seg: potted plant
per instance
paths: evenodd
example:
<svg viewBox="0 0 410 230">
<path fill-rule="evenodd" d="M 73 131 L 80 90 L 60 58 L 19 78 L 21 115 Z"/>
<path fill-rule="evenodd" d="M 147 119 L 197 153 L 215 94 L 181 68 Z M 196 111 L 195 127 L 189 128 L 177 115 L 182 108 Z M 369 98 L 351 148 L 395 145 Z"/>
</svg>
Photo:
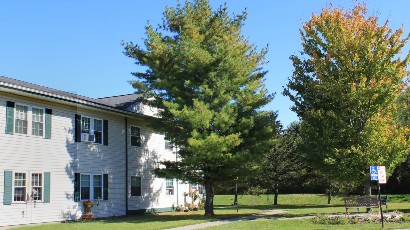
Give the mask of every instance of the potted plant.
<svg viewBox="0 0 410 230">
<path fill-rule="evenodd" d="M 93 219 L 94 216 L 91 210 L 91 209 L 93 206 L 93 202 L 90 200 L 88 200 L 83 202 L 84 206 L 85 212 L 82 216 L 83 219 L 88 220 Z"/>
</svg>

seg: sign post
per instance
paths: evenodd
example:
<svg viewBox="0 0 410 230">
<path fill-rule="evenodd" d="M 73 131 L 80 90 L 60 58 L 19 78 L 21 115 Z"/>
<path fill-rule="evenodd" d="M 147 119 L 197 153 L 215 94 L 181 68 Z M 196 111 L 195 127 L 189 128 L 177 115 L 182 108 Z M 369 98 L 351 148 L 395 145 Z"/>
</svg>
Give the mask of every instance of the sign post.
<svg viewBox="0 0 410 230">
<path fill-rule="evenodd" d="M 379 206 L 381 218 L 382 225 L 382 229 L 384 229 L 384 221 L 382 208 L 381 197 L 381 193 L 380 184 L 385 184 L 387 180 L 386 179 L 386 173 L 385 166 L 370 166 L 370 172 L 371 180 L 376 180 L 377 182 L 378 190 L 378 194 Z"/>
</svg>

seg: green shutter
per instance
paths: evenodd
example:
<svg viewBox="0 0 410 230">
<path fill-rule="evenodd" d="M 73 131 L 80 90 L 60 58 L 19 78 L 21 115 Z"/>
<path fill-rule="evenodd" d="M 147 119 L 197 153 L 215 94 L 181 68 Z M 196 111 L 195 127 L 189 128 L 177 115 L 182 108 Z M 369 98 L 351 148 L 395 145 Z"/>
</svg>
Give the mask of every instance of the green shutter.
<svg viewBox="0 0 410 230">
<path fill-rule="evenodd" d="M 14 115 L 14 111 L 15 103 L 11 101 L 7 101 L 6 106 L 6 128 L 5 133 L 8 134 L 13 134 Z"/>
<path fill-rule="evenodd" d="M 103 174 L 103 200 L 108 200 L 108 187 L 109 189 L 108 184 L 108 174 Z"/>
<path fill-rule="evenodd" d="M 43 203 L 50 203 L 50 172 L 44 172 L 44 192 Z"/>
<path fill-rule="evenodd" d="M 4 171 L 4 192 L 3 201 L 3 205 L 11 205 L 12 201 L 12 171 Z"/>
<path fill-rule="evenodd" d="M 45 109 L 45 139 L 51 139 L 51 135 L 52 119 L 52 110 L 50 109 Z"/>
<path fill-rule="evenodd" d="M 74 201 L 76 202 L 80 201 L 80 173 L 75 173 L 74 176 Z"/>
</svg>

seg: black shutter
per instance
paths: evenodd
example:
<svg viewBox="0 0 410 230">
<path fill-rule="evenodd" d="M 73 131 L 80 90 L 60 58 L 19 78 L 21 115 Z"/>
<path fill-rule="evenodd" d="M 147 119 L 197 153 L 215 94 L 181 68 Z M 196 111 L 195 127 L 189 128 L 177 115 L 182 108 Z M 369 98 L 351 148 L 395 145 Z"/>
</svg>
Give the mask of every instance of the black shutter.
<svg viewBox="0 0 410 230">
<path fill-rule="evenodd" d="M 103 174 L 103 200 L 108 200 L 108 187 L 109 189 L 108 184 L 108 174 Z"/>
<path fill-rule="evenodd" d="M 81 142 L 81 115 L 77 114 L 75 114 L 75 131 L 74 129 L 75 135 L 75 142 Z"/>
<path fill-rule="evenodd" d="M 78 173 L 75 173 L 74 176 L 74 201 L 76 202 L 80 201 L 80 188 L 81 190 L 80 185 L 81 187 L 80 182 L 80 175 L 82 174 Z"/>
<path fill-rule="evenodd" d="M 14 111 L 15 103 L 11 101 L 7 101 L 6 104 L 6 126 L 5 133 L 8 134 L 13 134 L 14 115 Z"/>
<path fill-rule="evenodd" d="M 107 145 L 108 147 L 108 120 L 103 120 L 103 145 Z"/>
</svg>

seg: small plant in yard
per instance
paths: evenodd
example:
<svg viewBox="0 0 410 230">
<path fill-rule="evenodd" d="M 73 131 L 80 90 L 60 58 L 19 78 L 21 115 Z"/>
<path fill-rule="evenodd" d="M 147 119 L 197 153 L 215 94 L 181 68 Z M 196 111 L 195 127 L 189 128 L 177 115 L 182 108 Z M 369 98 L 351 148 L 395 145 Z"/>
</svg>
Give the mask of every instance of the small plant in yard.
<svg viewBox="0 0 410 230">
<path fill-rule="evenodd" d="M 319 216 L 312 219 L 312 222 L 316 224 L 329 225 L 341 225 L 348 224 L 349 222 L 348 218 L 343 217 L 339 216 L 335 216 L 331 217 L 327 216 Z"/>
<path fill-rule="evenodd" d="M 365 214 L 365 215 L 345 217 L 343 216 L 319 216 L 312 219 L 312 222 L 316 224 L 327 225 L 334 225 L 355 224 L 376 223 L 380 223 L 381 219 L 379 214 Z M 388 214 L 384 216 L 384 221 L 390 223 L 401 223 L 410 222 L 410 218 L 409 214 L 405 214 L 398 212 L 393 212 L 395 213 Z"/>
</svg>

